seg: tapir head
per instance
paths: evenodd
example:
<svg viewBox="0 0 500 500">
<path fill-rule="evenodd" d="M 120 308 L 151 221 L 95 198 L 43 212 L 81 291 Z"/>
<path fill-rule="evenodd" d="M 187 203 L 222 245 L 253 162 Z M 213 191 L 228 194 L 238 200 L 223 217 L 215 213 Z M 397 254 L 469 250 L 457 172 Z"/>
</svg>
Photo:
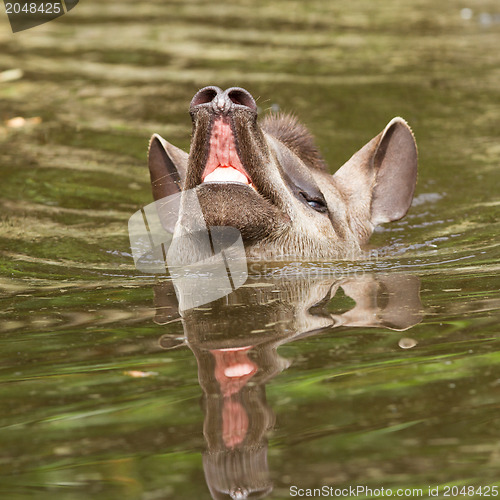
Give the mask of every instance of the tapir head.
<svg viewBox="0 0 500 500">
<path fill-rule="evenodd" d="M 359 252 L 377 224 L 397 220 L 405 215 L 411 203 L 417 177 L 417 150 L 412 132 L 403 119 L 395 118 L 375 137 L 345 163 L 334 175 L 330 175 L 308 131 L 291 116 L 279 115 L 266 117 L 260 124 L 257 120 L 257 106 L 252 96 L 244 89 L 235 87 L 224 90 L 212 86 L 201 89 L 191 101 L 190 109 L 193 125 L 191 147 L 188 155 L 155 134 L 150 142 L 149 163 L 154 198 L 158 200 L 183 190 L 195 190 L 207 226 L 232 226 L 240 231 L 249 257 L 280 258 L 284 257 L 323 259 L 353 257 Z"/>
</svg>

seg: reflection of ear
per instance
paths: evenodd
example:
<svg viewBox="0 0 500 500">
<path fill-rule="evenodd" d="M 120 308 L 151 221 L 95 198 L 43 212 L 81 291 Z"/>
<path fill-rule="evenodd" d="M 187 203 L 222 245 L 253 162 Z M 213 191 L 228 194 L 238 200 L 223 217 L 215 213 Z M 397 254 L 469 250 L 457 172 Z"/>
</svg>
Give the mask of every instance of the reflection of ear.
<svg viewBox="0 0 500 500">
<path fill-rule="evenodd" d="M 380 276 L 380 283 L 384 286 L 388 301 L 384 308 L 380 311 L 379 320 L 381 325 L 391 329 L 400 331 L 408 329 L 422 321 L 424 315 L 423 308 L 419 295 L 420 289 L 420 281 L 418 277 L 413 275 L 397 275 L 393 276 Z"/>
<path fill-rule="evenodd" d="M 363 221 L 369 221 L 374 225 L 399 219 L 405 215 L 411 203 L 416 183 L 417 173 L 417 151 L 414 137 L 407 123 L 401 118 L 397 117 L 390 121 L 384 130 L 350 158 L 333 176 L 340 189 L 347 197 L 349 207 L 352 213 Z"/>
<path fill-rule="evenodd" d="M 188 158 L 188 154 L 169 143 L 158 134 L 154 134 L 150 141 L 148 153 L 148 162 L 153 192 L 154 199 L 158 200 L 168 196 L 179 192 L 184 181 L 186 174 Z"/>
<path fill-rule="evenodd" d="M 422 305 L 419 297 L 420 281 L 418 277 L 413 275 L 396 275 L 370 276 L 348 279 L 340 285 L 347 296 L 351 297 L 357 304 L 354 308 L 341 315 L 336 317 L 340 324 L 344 326 L 373 327 L 381 327 L 400 331 L 405 330 L 419 323 L 423 317 Z"/>
</svg>

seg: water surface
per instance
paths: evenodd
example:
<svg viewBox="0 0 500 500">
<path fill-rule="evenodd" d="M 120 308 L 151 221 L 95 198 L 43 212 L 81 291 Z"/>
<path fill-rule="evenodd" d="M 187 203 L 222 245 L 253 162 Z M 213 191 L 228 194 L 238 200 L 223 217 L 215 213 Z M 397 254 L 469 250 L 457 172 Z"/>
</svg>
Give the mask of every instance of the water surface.
<svg viewBox="0 0 500 500">
<path fill-rule="evenodd" d="M 235 1 L 102 2 L 87 0 L 59 20 L 13 36 L 5 17 L 0 28 L 0 281 L 2 298 L 0 391 L 0 492 L 5 499 L 201 499 L 232 488 L 234 497 L 252 492 L 275 499 L 290 498 L 290 486 L 305 488 L 364 486 L 375 488 L 421 488 L 428 497 L 428 487 L 497 485 L 500 464 L 499 269 L 500 10 L 496 1 L 419 2 Z M 170 284 L 134 270 L 127 233 L 127 218 L 151 200 L 145 153 L 150 135 L 155 131 L 187 150 L 190 136 L 189 101 L 200 86 L 243 86 L 255 96 L 262 115 L 274 108 L 293 112 L 312 130 L 332 172 L 398 114 L 411 124 L 419 147 L 419 177 L 415 201 L 406 219 L 379 228 L 371 243 L 382 248 L 379 259 L 355 262 L 271 264 L 254 274 L 236 294 L 179 317 Z"/>
</svg>

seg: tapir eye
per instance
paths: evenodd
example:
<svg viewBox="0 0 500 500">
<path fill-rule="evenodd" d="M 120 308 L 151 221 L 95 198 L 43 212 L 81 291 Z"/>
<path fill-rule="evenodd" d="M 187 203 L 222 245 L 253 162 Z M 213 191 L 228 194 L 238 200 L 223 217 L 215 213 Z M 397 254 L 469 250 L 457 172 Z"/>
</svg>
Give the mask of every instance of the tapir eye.
<svg viewBox="0 0 500 500">
<path fill-rule="evenodd" d="M 327 206 L 325 200 L 320 199 L 316 198 L 312 198 L 305 193 L 304 192 L 300 192 L 300 194 L 310 207 L 317 211 L 321 213 L 326 213 L 327 211 Z"/>
<path fill-rule="evenodd" d="M 308 200 L 307 202 L 310 207 L 319 212 L 325 212 L 327 211 L 327 207 L 321 202 L 314 200 Z"/>
</svg>

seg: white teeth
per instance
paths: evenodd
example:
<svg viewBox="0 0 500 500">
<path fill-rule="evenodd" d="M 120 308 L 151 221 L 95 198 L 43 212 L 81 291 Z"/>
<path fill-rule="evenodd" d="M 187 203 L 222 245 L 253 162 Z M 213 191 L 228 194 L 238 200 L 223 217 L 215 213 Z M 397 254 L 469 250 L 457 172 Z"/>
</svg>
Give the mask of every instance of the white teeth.
<svg viewBox="0 0 500 500">
<path fill-rule="evenodd" d="M 249 186 L 256 191 L 257 191 L 254 185 L 250 181 L 243 173 L 236 169 L 232 167 L 218 167 L 203 179 L 203 182 L 226 183 L 231 182 L 235 182 L 242 183 Z"/>
<path fill-rule="evenodd" d="M 251 374 L 255 368 L 251 364 L 245 363 L 239 363 L 239 364 L 227 367 L 224 371 L 224 375 L 228 378 L 237 378 L 245 376 Z"/>
<path fill-rule="evenodd" d="M 248 178 L 242 173 L 236 169 L 232 167 L 219 167 L 205 177 L 204 182 L 240 182 L 246 184 L 250 184 Z"/>
</svg>

